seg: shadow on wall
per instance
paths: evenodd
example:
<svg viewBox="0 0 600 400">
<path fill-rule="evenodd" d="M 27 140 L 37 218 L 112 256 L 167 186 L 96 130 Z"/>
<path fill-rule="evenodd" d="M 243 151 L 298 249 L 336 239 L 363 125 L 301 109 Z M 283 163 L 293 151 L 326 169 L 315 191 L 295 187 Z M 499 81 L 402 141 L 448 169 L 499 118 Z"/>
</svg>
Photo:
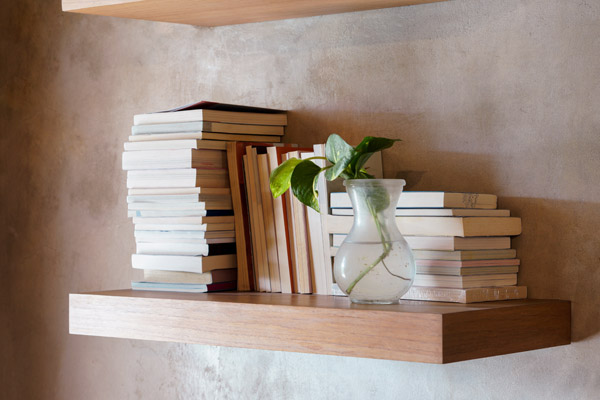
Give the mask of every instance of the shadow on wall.
<svg viewBox="0 0 600 400">
<path fill-rule="evenodd" d="M 308 146 L 313 140 L 324 142 L 330 133 L 335 132 L 341 135 L 350 143 L 359 142 L 366 134 L 401 138 L 406 140 L 392 150 L 384 153 L 384 176 L 406 179 L 408 190 L 439 190 L 490 193 L 500 194 L 498 207 L 511 210 L 512 215 L 522 217 L 523 233 L 512 241 L 522 262 L 519 274 L 519 284 L 528 286 L 530 298 L 552 298 L 572 301 L 572 339 L 579 342 L 600 332 L 600 310 L 597 306 L 597 289 L 600 285 L 600 247 L 597 240 L 597 228 L 600 224 L 600 203 L 583 202 L 524 197 L 502 197 L 503 185 L 500 174 L 519 167 L 498 163 L 502 156 L 485 154 L 429 150 L 436 147 L 434 141 L 438 136 L 422 115 L 410 115 L 394 113 L 355 113 L 351 111 L 322 110 L 297 110 L 289 113 L 289 129 L 286 140 Z"/>
<path fill-rule="evenodd" d="M 519 284 L 528 286 L 528 294 L 530 298 L 554 298 L 572 301 L 572 341 L 580 341 L 595 335 L 600 331 L 600 310 L 598 306 L 598 288 L 600 284 L 600 249 L 597 238 L 597 228 L 600 223 L 600 203 L 553 200 L 534 198 L 504 197 L 499 199 L 499 208 L 511 209 L 512 215 L 522 217 L 523 231 L 521 235 L 513 239 L 513 245 L 521 262 L 519 274 Z"/>
</svg>

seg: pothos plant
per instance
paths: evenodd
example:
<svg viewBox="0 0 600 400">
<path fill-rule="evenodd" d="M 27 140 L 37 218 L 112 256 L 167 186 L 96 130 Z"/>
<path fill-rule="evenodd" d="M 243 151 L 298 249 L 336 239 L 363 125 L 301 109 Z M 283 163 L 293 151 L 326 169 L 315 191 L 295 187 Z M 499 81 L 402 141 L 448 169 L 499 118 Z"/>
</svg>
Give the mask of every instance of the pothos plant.
<svg viewBox="0 0 600 400">
<path fill-rule="evenodd" d="M 327 180 L 332 181 L 339 178 L 346 179 L 375 179 L 364 167 L 369 158 L 375 153 L 391 147 L 398 139 L 367 136 L 355 148 L 348 144 L 338 134 L 330 134 L 325 146 L 325 157 L 313 157 L 302 160 L 295 158 L 288 159 L 272 172 L 270 179 L 270 188 L 274 197 L 278 197 L 284 193 L 291 187 L 292 192 L 299 201 L 319 212 L 317 182 L 319 174 L 324 173 Z M 391 272 L 385 264 L 385 260 L 391 250 L 388 233 L 381 223 L 379 213 L 387 208 L 389 204 L 389 195 L 384 188 L 371 192 L 366 202 L 377 228 L 382 246 L 382 254 L 364 269 L 359 274 L 346 290 L 349 295 L 358 282 L 370 271 L 376 266 L 381 263 L 390 274 L 401 279 L 406 279 Z M 320 167 L 312 161 L 317 159 L 326 160 L 330 164 L 324 167 Z"/>
</svg>

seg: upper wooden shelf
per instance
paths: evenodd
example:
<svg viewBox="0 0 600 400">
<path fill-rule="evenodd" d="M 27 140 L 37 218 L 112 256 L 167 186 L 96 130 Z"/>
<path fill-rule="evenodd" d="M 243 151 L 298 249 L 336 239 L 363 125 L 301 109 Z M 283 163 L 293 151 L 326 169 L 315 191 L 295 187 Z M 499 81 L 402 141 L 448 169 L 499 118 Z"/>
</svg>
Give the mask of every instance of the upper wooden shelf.
<svg viewBox="0 0 600 400">
<path fill-rule="evenodd" d="M 276 20 L 377 9 L 436 2 L 445 0 L 62 0 L 62 11 L 165 22 L 207 26 L 229 25 Z"/>
<path fill-rule="evenodd" d="M 225 346 L 434 363 L 447 363 L 556 346 L 570 344 L 570 302 L 557 300 L 517 300 L 462 305 L 457 304 L 402 301 L 399 305 L 377 306 L 354 305 L 346 297 L 250 293 L 232 293 L 192 294 L 121 290 L 115 291 L 70 295 L 70 333 L 75 334 Z"/>
</svg>

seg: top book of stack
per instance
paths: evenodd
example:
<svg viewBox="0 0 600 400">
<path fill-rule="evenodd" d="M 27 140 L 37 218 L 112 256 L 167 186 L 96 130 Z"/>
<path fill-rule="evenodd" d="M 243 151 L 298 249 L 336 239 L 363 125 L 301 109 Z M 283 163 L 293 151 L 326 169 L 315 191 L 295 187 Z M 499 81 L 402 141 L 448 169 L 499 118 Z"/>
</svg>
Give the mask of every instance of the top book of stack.
<svg viewBox="0 0 600 400">
<path fill-rule="evenodd" d="M 212 102 L 202 101 L 196 103 L 165 111 L 145 114 L 139 114 L 134 116 L 134 125 L 179 123 L 205 121 L 210 122 L 275 126 L 283 126 L 287 125 L 287 116 L 286 111 L 270 109 L 235 105 Z"/>
<path fill-rule="evenodd" d="M 165 111 L 135 115 L 127 150 L 148 150 L 181 148 L 184 140 L 223 141 L 238 141 L 275 143 L 280 142 L 287 124 L 287 115 L 285 111 L 279 110 L 202 101 L 192 104 Z"/>
</svg>

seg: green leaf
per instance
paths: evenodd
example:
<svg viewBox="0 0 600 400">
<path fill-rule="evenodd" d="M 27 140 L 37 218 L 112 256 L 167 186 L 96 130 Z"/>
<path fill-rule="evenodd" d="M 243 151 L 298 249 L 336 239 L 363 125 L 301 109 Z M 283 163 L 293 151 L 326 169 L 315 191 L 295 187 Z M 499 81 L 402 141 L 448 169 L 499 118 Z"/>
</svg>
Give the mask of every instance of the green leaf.
<svg viewBox="0 0 600 400">
<path fill-rule="evenodd" d="M 280 165 L 274 170 L 272 172 L 270 178 L 270 188 L 272 193 L 275 198 L 280 196 L 288 190 L 290 186 L 292 174 L 297 165 L 303 161 L 296 158 L 292 158 L 287 160 Z"/>
<path fill-rule="evenodd" d="M 385 187 L 371 187 L 373 188 L 365 189 L 364 197 L 366 197 L 366 201 L 367 205 L 371 210 L 374 215 L 385 210 L 390 204 L 390 197 L 388 192 Z"/>
<path fill-rule="evenodd" d="M 294 195 L 304 204 L 319 212 L 318 193 L 316 189 L 317 183 L 317 178 L 322 169 L 311 161 L 307 160 L 304 160 L 297 165 L 293 171 L 291 178 L 291 185 Z"/>
<path fill-rule="evenodd" d="M 367 161 L 374 153 L 391 147 L 397 141 L 401 141 L 398 139 L 391 139 L 378 137 L 366 136 L 355 149 L 355 153 L 350 162 L 350 169 L 352 174 L 357 177 L 359 172 Z"/>
<path fill-rule="evenodd" d="M 393 139 L 378 137 L 366 136 L 361 142 L 355 149 L 356 152 L 362 154 L 367 153 L 371 153 L 383 150 L 392 147 L 394 143 L 402 140 L 398 139 Z"/>
<path fill-rule="evenodd" d="M 326 159 L 334 165 L 324 173 L 328 181 L 332 181 L 342 174 L 351 161 L 355 153 L 354 148 L 347 143 L 337 134 L 331 134 L 328 139 L 325 148 Z"/>
</svg>

